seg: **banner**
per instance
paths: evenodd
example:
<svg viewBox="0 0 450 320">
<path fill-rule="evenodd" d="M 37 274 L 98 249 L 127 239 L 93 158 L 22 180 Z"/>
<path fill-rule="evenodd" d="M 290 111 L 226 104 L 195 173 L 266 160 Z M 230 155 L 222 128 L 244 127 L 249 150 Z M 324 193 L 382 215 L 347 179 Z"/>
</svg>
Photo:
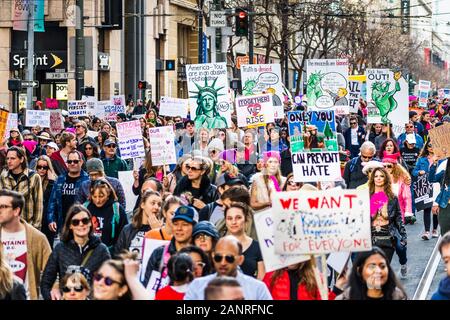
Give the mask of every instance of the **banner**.
<svg viewBox="0 0 450 320">
<path fill-rule="evenodd" d="M 190 117 L 195 123 L 196 128 L 231 128 L 231 102 L 228 93 L 228 80 L 226 63 L 208 63 L 206 64 L 198 64 L 186 65 L 186 71 L 188 84 L 190 113 Z"/>
<path fill-rule="evenodd" d="M 120 183 L 121 183 L 124 190 L 132 190 L 132 187 L 134 182 L 133 171 L 118 171 L 118 176 Z M 125 192 L 126 209 L 127 213 L 132 212 L 137 200 L 138 196 L 136 195 L 132 192 Z"/>
<path fill-rule="evenodd" d="M 266 272 L 269 272 L 283 268 L 293 264 L 299 263 L 310 259 L 310 256 L 306 255 L 280 255 L 275 252 L 274 243 L 274 223 L 272 210 L 264 210 L 254 215 L 254 220 L 256 231 L 258 236 L 258 240 L 261 251 L 262 254 Z"/>
<path fill-rule="evenodd" d="M 174 131 L 172 126 L 162 126 L 164 127 L 149 128 L 149 135 L 151 152 L 152 162 L 153 166 L 175 164 L 177 163 L 176 153 L 175 146 L 175 136 Z"/>
<path fill-rule="evenodd" d="M 45 100 L 45 104 L 47 109 L 58 109 L 58 100 L 54 98 L 46 98 Z"/>
<path fill-rule="evenodd" d="M 434 153 L 436 155 L 441 159 L 450 157 L 450 123 L 445 122 L 444 125 L 434 128 L 429 130 L 429 138 L 432 144 Z"/>
<path fill-rule="evenodd" d="M 178 116 L 184 119 L 187 118 L 189 100 L 185 99 L 181 99 L 169 97 L 162 96 L 160 100 L 160 105 L 159 114 L 163 116 L 177 117 Z"/>
<path fill-rule="evenodd" d="M 349 112 L 352 113 L 358 113 L 358 112 L 360 105 L 359 100 L 361 96 L 361 93 L 363 82 L 357 81 L 349 81 Z"/>
<path fill-rule="evenodd" d="M 427 173 L 423 175 L 419 175 L 413 185 L 414 195 L 415 206 L 417 211 L 423 210 L 427 208 L 431 208 L 433 203 L 433 184 L 429 182 L 428 178 L 429 174 Z"/>
<path fill-rule="evenodd" d="M 130 159 L 134 158 L 145 157 L 145 149 L 139 120 L 133 120 L 135 121 L 130 121 L 118 123 L 116 125 L 119 143 L 120 153 L 122 159 Z"/>
<path fill-rule="evenodd" d="M 295 182 L 301 182 L 334 181 L 341 177 L 336 128 L 334 111 L 296 111 L 292 112 L 288 112 L 288 122 L 293 171 Z"/>
<path fill-rule="evenodd" d="M 34 0 L 35 9 L 34 22 L 34 32 L 45 32 L 44 23 L 44 9 L 45 1 L 43 0 Z"/>
<path fill-rule="evenodd" d="M 340 115 L 349 113 L 348 71 L 348 59 L 308 59 L 306 67 L 307 69 L 307 105 L 309 111 L 318 111 L 335 110 L 336 114 Z"/>
<path fill-rule="evenodd" d="M 13 23 L 13 30 L 20 31 L 27 31 L 27 27 L 29 12 L 29 1 L 27 0 L 14 0 L 14 4 L 13 19 L 12 17 Z"/>
<path fill-rule="evenodd" d="M 50 128 L 50 111 L 32 110 L 26 110 L 26 122 L 25 126 L 28 127 L 32 127 L 39 126 L 42 128 Z"/>
<path fill-rule="evenodd" d="M 394 134 L 397 136 L 403 132 L 405 124 L 409 121 L 408 107 L 409 105 L 408 84 L 402 76 L 402 72 L 394 72 L 388 69 L 366 69 L 367 83 L 367 104 L 368 112 L 367 123 L 391 123 Z"/>
<path fill-rule="evenodd" d="M 252 65 L 242 65 L 241 68 L 242 94 L 245 96 L 250 96 L 263 93 L 272 94 L 272 98 L 274 109 L 274 116 L 276 119 L 280 119 L 284 118 L 284 110 L 283 103 L 286 98 L 284 91 L 281 74 L 281 68 L 280 64 L 254 64 Z"/>
<path fill-rule="evenodd" d="M 8 131 L 7 130 L 8 120 L 9 116 L 9 112 L 5 110 L 1 109 L 0 110 L 0 139 L 6 139 L 10 136 L 6 134 L 10 132 Z"/>
<path fill-rule="evenodd" d="M 419 80 L 418 89 L 418 94 L 419 100 L 418 100 L 420 108 L 427 108 L 428 96 L 431 89 L 431 81 L 421 80 Z"/>
<path fill-rule="evenodd" d="M 64 126 L 64 119 L 62 115 L 61 110 L 51 110 L 50 113 L 50 130 L 53 135 L 59 134 L 65 127 Z"/>
<path fill-rule="evenodd" d="M 77 117 L 81 116 L 84 117 L 88 116 L 88 108 L 87 101 L 79 100 L 71 100 L 73 101 L 68 101 L 67 107 L 67 111 L 68 111 L 70 117 Z"/>
<path fill-rule="evenodd" d="M 275 252 L 279 254 L 297 255 L 302 254 L 323 254 L 335 252 L 349 252 L 368 251 L 372 248 L 371 233 L 370 202 L 368 190 L 344 190 L 334 189 L 333 192 L 325 191 L 302 191 L 280 192 L 273 194 L 272 203 L 274 226 Z"/>
<path fill-rule="evenodd" d="M 236 111 L 237 117 L 238 127 L 253 127 L 262 126 L 268 123 L 274 123 L 274 109 L 271 94 L 264 94 L 266 95 L 254 96 L 242 97 L 236 98 Z"/>
</svg>

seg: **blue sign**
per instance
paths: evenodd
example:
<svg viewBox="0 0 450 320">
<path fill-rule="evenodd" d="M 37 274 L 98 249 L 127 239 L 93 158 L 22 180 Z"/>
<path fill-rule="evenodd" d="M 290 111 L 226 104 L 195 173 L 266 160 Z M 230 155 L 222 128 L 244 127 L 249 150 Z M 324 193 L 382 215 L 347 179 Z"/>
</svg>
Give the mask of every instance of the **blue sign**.
<svg viewBox="0 0 450 320">
<path fill-rule="evenodd" d="M 208 58 L 207 41 L 207 37 L 205 33 L 203 33 L 202 42 L 202 59 L 201 63 L 207 63 Z"/>
</svg>

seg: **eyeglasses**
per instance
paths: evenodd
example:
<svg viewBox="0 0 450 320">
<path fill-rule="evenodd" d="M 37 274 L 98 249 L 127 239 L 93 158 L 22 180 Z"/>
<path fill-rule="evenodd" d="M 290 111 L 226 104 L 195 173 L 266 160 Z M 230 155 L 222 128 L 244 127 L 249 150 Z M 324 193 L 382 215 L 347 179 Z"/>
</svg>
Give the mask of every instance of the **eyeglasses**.
<svg viewBox="0 0 450 320">
<path fill-rule="evenodd" d="M 219 254 L 215 254 L 217 255 L 214 255 L 214 260 L 217 264 L 218 263 L 222 262 L 224 258 L 227 263 L 234 263 L 236 259 L 235 256 L 230 255 L 226 255 L 224 256 Z"/>
<path fill-rule="evenodd" d="M 212 238 L 210 235 L 204 234 L 200 234 L 196 236 L 195 239 L 199 239 L 203 241 L 208 240 Z"/>
<path fill-rule="evenodd" d="M 0 205 L 0 209 L 12 208 L 12 205 Z"/>
<path fill-rule="evenodd" d="M 85 150 L 92 150 L 94 148 L 90 147 L 85 147 Z"/>
<path fill-rule="evenodd" d="M 80 225 L 81 222 L 84 225 L 88 225 L 90 221 L 90 219 L 86 217 L 87 218 L 79 219 L 73 219 L 71 220 L 71 224 L 72 226 L 76 226 Z"/>
<path fill-rule="evenodd" d="M 47 170 L 50 168 L 47 166 L 42 166 L 38 165 L 37 167 L 36 165 L 37 170 L 42 170 L 40 169 Z"/>
<path fill-rule="evenodd" d="M 391 164 L 383 164 L 384 168 L 387 168 L 392 169 L 393 167 L 393 165 Z"/>
<path fill-rule="evenodd" d="M 193 167 L 189 165 L 186 165 L 186 170 L 198 171 L 202 170 L 201 168 Z"/>
<path fill-rule="evenodd" d="M 104 283 L 108 286 L 110 286 L 115 283 L 119 285 L 122 285 L 122 283 L 118 281 L 114 280 L 107 276 L 106 277 L 99 273 L 95 273 L 93 279 L 95 280 L 93 281 L 99 282 L 103 279 L 104 279 Z"/>
<path fill-rule="evenodd" d="M 84 287 L 82 286 L 72 287 L 68 287 L 66 286 L 62 289 L 64 293 L 67 293 L 72 291 L 73 290 L 78 293 L 83 291 L 84 289 Z"/>
<path fill-rule="evenodd" d="M 79 164 L 80 160 L 67 160 L 67 164 Z"/>
<path fill-rule="evenodd" d="M 111 144 L 106 146 L 108 148 L 116 148 L 116 145 L 115 144 Z"/>
</svg>

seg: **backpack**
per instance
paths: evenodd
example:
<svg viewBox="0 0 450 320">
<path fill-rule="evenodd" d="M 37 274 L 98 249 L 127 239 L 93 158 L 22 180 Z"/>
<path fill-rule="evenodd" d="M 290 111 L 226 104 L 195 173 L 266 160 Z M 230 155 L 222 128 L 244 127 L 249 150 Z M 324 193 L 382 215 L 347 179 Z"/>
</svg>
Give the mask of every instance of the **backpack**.
<svg viewBox="0 0 450 320">
<path fill-rule="evenodd" d="M 118 202 L 117 201 L 113 203 L 113 212 L 112 227 L 111 238 L 114 238 L 115 236 L 116 225 L 118 225 L 120 221 L 120 206 Z M 83 205 L 86 209 L 90 203 L 90 201 L 86 201 Z"/>
<path fill-rule="evenodd" d="M 349 169 L 350 173 L 353 173 L 354 171 L 359 157 L 356 157 L 351 160 Z"/>
</svg>

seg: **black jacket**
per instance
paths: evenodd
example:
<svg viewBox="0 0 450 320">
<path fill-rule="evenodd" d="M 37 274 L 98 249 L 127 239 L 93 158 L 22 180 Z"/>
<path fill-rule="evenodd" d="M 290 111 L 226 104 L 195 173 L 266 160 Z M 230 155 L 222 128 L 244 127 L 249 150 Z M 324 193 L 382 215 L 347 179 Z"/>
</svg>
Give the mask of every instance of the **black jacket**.
<svg viewBox="0 0 450 320">
<path fill-rule="evenodd" d="M 143 283 L 144 287 L 147 287 L 149 281 L 153 270 L 158 271 L 163 267 L 161 264 L 163 256 L 165 246 L 164 245 L 155 249 L 152 253 L 150 257 L 146 268 L 145 275 Z M 175 244 L 175 238 L 172 238 L 172 239 L 169 244 L 168 252 L 171 256 L 174 255 L 177 251 Z"/>
<path fill-rule="evenodd" d="M 131 223 L 125 226 L 120 233 L 119 237 L 115 245 L 114 244 L 113 256 L 116 257 L 125 249 L 128 250 L 134 237 L 138 234 L 139 231 L 148 231 L 151 229 L 149 225 L 144 225 L 139 229 L 135 228 Z"/>
<path fill-rule="evenodd" d="M 407 241 L 407 236 L 405 226 L 402 220 L 401 210 L 399 205 L 398 198 L 394 196 L 394 198 L 389 200 L 388 205 L 389 226 L 388 229 L 391 236 L 402 241 Z"/>
<path fill-rule="evenodd" d="M 13 287 L 11 291 L 6 294 L 7 295 L 2 298 L 0 296 L 0 301 L 19 300 L 27 300 L 25 288 L 24 287 L 21 283 L 14 279 L 13 282 Z"/>
<path fill-rule="evenodd" d="M 290 149 L 285 149 L 287 150 L 282 151 L 280 155 L 281 159 L 281 163 L 280 168 L 282 176 L 286 177 L 289 174 L 293 172 L 292 162 L 292 158 Z"/>
<path fill-rule="evenodd" d="M 110 255 L 106 246 L 95 236 L 91 236 L 87 244 L 82 248 L 72 239 L 67 242 L 60 242 L 54 249 L 49 258 L 42 276 L 41 285 L 41 292 L 44 300 L 50 300 L 51 298 L 50 292 L 58 275 L 61 280 L 66 272 L 69 266 L 73 265 L 80 266 L 82 263 L 84 258 L 88 253 L 92 249 L 94 250 L 84 266 L 86 268 L 92 273 L 98 269 L 104 261 L 110 259 Z"/>
<path fill-rule="evenodd" d="M 344 169 L 343 179 L 345 180 L 346 185 L 348 189 L 355 189 L 359 186 L 364 184 L 368 181 L 368 177 L 367 176 L 363 174 L 362 170 L 363 168 L 361 159 L 358 155 L 356 162 L 353 165 L 352 161 L 353 159 L 347 162 Z"/>
<path fill-rule="evenodd" d="M 196 198 L 202 201 L 206 204 L 213 202 L 218 199 L 217 188 L 215 185 L 211 184 L 210 180 L 207 176 L 203 176 L 200 184 L 200 188 L 198 192 L 200 196 Z M 177 182 L 177 185 L 172 195 L 179 196 L 185 192 L 191 192 L 195 195 L 197 192 L 197 190 L 192 188 L 191 182 L 186 175 Z M 201 210 L 198 208 L 194 208 L 198 211 Z"/>
</svg>

